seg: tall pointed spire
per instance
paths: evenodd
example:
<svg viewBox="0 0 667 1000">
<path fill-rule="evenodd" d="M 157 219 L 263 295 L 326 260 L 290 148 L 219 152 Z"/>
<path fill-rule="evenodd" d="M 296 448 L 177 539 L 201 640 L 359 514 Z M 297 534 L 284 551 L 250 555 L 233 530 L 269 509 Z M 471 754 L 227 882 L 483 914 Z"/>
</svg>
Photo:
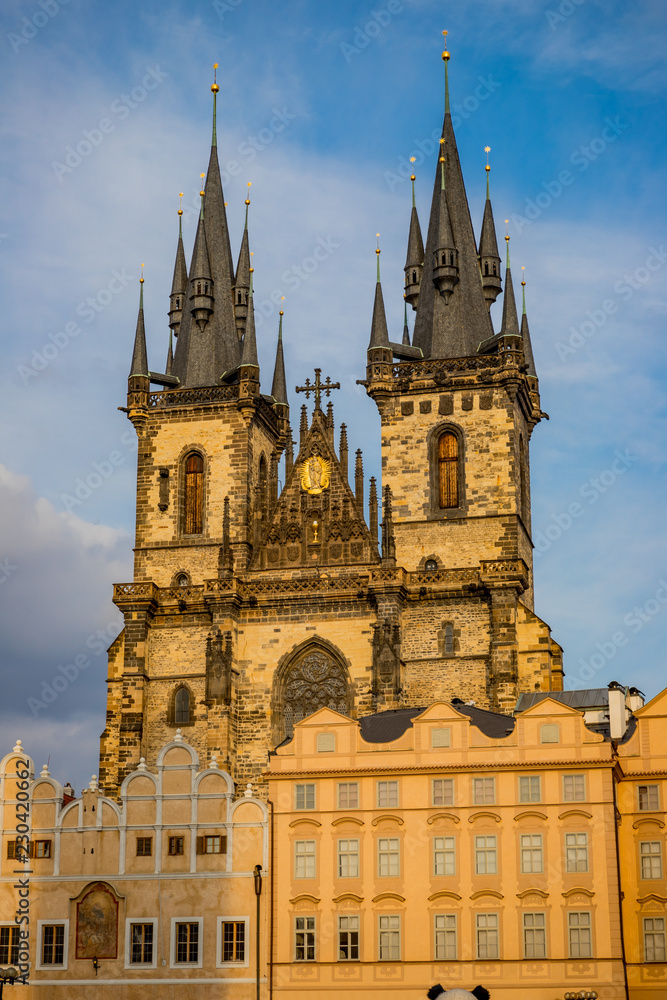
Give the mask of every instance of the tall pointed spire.
<svg viewBox="0 0 667 1000">
<path fill-rule="evenodd" d="M 368 350 L 376 348 L 389 349 L 389 338 L 382 292 L 380 272 L 380 261 L 379 234 L 377 234 L 378 244 L 376 251 L 377 261 L 377 278 L 370 340 Z"/>
<path fill-rule="evenodd" d="M 143 274 L 143 263 L 142 266 L 142 274 L 140 280 L 140 298 L 131 369 L 128 377 L 139 376 L 149 377 L 146 343 L 144 317 L 143 290 L 144 279 Z"/>
<path fill-rule="evenodd" d="M 204 190 L 200 191 L 201 206 L 190 271 L 190 311 L 200 330 L 203 333 L 213 310 L 214 300 L 214 283 L 212 279 L 206 235 L 204 215 Z"/>
<path fill-rule="evenodd" d="M 513 287 L 511 272 L 509 243 L 511 239 L 507 233 L 505 237 L 507 248 L 506 271 L 503 305 L 502 323 L 500 336 L 520 336 L 515 297 Z"/>
<path fill-rule="evenodd" d="M 434 252 L 438 249 L 441 217 L 442 166 L 439 157 L 445 155 L 444 167 L 446 200 L 455 248 L 458 252 L 458 282 L 448 300 L 439 293 L 429 272 L 422 281 L 412 341 L 414 347 L 421 349 L 425 358 L 449 358 L 475 355 L 479 344 L 493 334 L 487 306 L 480 281 L 477 248 L 450 113 L 446 106 L 442 135 L 444 142 L 438 156 L 424 260 L 428 271 L 434 263 Z M 448 65 L 449 53 L 446 49 L 442 57 Z M 447 71 L 446 103 L 448 104 L 449 82 Z"/>
<path fill-rule="evenodd" d="M 173 332 L 170 328 L 169 338 L 169 342 L 167 358 L 165 369 L 165 374 L 169 376 L 173 375 Z"/>
<path fill-rule="evenodd" d="M 241 364 L 242 367 L 254 366 L 258 368 L 258 356 L 257 351 L 253 296 L 253 268 L 250 268 L 250 281 L 248 303 L 248 316 L 243 344 L 243 350 Z"/>
<path fill-rule="evenodd" d="M 537 377 L 530 333 L 526 309 L 526 303 L 525 288 L 526 284 L 525 277 L 525 268 L 522 266 L 522 294 L 523 302 L 521 326 L 520 330 L 523 341 L 524 356 L 527 368 L 526 371 L 529 376 Z"/>
<path fill-rule="evenodd" d="M 447 303 L 459 279 L 458 252 L 455 246 L 446 194 L 444 143 L 444 139 L 441 138 L 440 172 L 441 176 L 440 196 L 438 205 L 437 246 L 433 253 L 433 281 L 441 295 Z"/>
<path fill-rule="evenodd" d="M 250 204 L 249 194 L 252 182 L 247 182 L 248 192 L 245 202 L 245 222 L 235 277 L 234 298 L 234 306 L 238 339 L 242 340 L 247 318 L 248 308 L 248 297 L 250 281 L 250 259 L 248 225 L 248 212 Z"/>
<path fill-rule="evenodd" d="M 415 200 L 415 175 L 411 174 L 412 192 L 412 204 L 406 260 L 404 269 L 405 275 L 405 296 L 412 308 L 416 310 L 419 295 L 424 259 L 424 249 L 422 235 Z M 411 157 L 413 163 L 416 157 Z"/>
<path fill-rule="evenodd" d="M 188 276 L 185 258 L 182 234 L 182 222 L 183 210 L 179 203 L 178 215 L 179 219 L 179 232 L 170 298 L 169 325 L 177 337 L 182 320 L 183 307 L 187 292 L 188 282 Z M 182 192 L 178 197 L 182 200 Z"/>
<path fill-rule="evenodd" d="M 213 95 L 213 108 L 212 131 L 212 147 L 217 147 L 217 94 L 219 91 L 219 87 L 217 84 L 217 71 L 218 65 L 217 63 L 213 65 L 214 71 L 214 82 L 211 88 Z"/>
<path fill-rule="evenodd" d="M 283 317 L 284 313 L 281 308 L 280 313 L 277 349 L 271 393 L 276 404 L 288 405 L 285 371 L 282 334 L 283 334 Z"/>
<path fill-rule="evenodd" d="M 410 338 L 408 325 L 407 310 L 407 296 L 404 295 L 404 322 L 402 342 L 404 346 L 410 346 Z"/>
<path fill-rule="evenodd" d="M 483 292 L 489 309 L 496 299 L 501 289 L 500 266 L 501 259 L 498 250 L 495 226 L 489 191 L 489 182 L 490 166 L 488 162 L 490 147 L 486 145 L 485 150 L 487 155 L 486 174 L 486 198 L 479 247 L 479 255 Z"/>
</svg>

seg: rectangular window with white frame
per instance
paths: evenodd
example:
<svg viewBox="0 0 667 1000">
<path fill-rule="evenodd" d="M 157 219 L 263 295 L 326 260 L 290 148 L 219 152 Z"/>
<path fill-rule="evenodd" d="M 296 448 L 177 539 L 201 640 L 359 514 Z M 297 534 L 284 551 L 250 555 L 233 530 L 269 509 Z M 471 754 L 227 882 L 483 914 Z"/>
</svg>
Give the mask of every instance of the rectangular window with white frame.
<svg viewBox="0 0 667 1000">
<path fill-rule="evenodd" d="M 387 808 L 398 807 L 399 803 L 398 785 L 398 781 L 395 780 L 377 781 L 377 808 Z"/>
<path fill-rule="evenodd" d="M 338 877 L 345 878 L 353 877 L 355 878 L 359 876 L 359 840 L 355 838 L 338 839 L 337 851 L 338 855 L 338 862 L 337 867 Z"/>
<path fill-rule="evenodd" d="M 665 962 L 667 958 L 666 951 L 666 942 L 665 921 L 664 917 L 643 918 L 644 962 Z"/>
<path fill-rule="evenodd" d="M 519 803 L 537 803 L 541 802 L 541 776 L 537 775 L 521 775 L 519 778 Z"/>
<path fill-rule="evenodd" d="M 521 866 L 521 874 L 529 874 L 542 873 L 544 869 L 543 856 L 543 840 L 541 834 L 528 834 L 520 836 Z"/>
<path fill-rule="evenodd" d="M 249 918 L 245 916 L 225 916 L 217 918 L 217 950 L 216 963 L 218 968 L 225 967 L 247 967 L 249 963 Z"/>
<path fill-rule="evenodd" d="M 378 957 L 380 961 L 400 961 L 401 955 L 401 947 L 400 934 L 401 932 L 399 915 L 380 915 L 378 918 Z"/>
<path fill-rule="evenodd" d="M 12 923 L 0 924 L 0 966 L 15 966 L 19 965 L 20 937 L 21 926 L 12 921 Z"/>
<path fill-rule="evenodd" d="M 338 809 L 355 809 L 359 807 L 359 786 L 358 782 L 340 782 L 338 785 Z"/>
<path fill-rule="evenodd" d="M 442 961 L 457 961 L 457 914 L 436 914 L 434 918 L 435 942 L 435 959 Z"/>
<path fill-rule="evenodd" d="M 565 833 L 566 869 L 567 873 L 587 872 L 589 868 L 588 833 Z"/>
<path fill-rule="evenodd" d="M 315 810 L 315 783 L 298 783 L 294 785 L 295 801 L 295 810 Z"/>
<path fill-rule="evenodd" d="M 432 804 L 435 806 L 454 806 L 454 778 L 444 778 L 432 779 Z"/>
<path fill-rule="evenodd" d="M 35 970 L 67 969 L 68 957 L 69 920 L 37 920 L 37 929 L 38 949 L 35 959 Z"/>
<path fill-rule="evenodd" d="M 399 838 L 378 838 L 378 876 L 398 877 L 400 874 L 400 861 Z"/>
<path fill-rule="evenodd" d="M 158 927 L 158 918 L 127 918 L 125 924 L 125 969 L 139 967 L 156 969 L 157 965 Z"/>
<path fill-rule="evenodd" d="M 437 836 L 433 838 L 433 873 L 437 876 L 454 876 L 456 872 L 455 837 L 447 837 Z"/>
<path fill-rule="evenodd" d="M 355 915 L 338 916 L 338 961 L 358 961 L 360 957 L 359 928 L 360 923 L 359 916 Z"/>
<path fill-rule="evenodd" d="M 653 841 L 649 842 L 640 842 L 641 879 L 662 879 L 662 845 L 660 841 Z"/>
<path fill-rule="evenodd" d="M 547 957 L 546 938 L 546 915 L 543 911 L 536 913 L 523 913 L 523 943 L 524 959 L 544 959 Z"/>
<path fill-rule="evenodd" d="M 581 802 L 586 801 L 586 779 L 584 774 L 567 774 L 563 776 L 563 802 Z"/>
<path fill-rule="evenodd" d="M 295 961 L 316 961 L 316 919 L 313 915 L 312 917 L 294 917 L 295 939 Z"/>
<path fill-rule="evenodd" d="M 171 921 L 171 941 L 170 964 L 172 968 L 186 966 L 196 968 L 202 968 L 203 918 L 199 917 L 173 917 Z"/>
<path fill-rule="evenodd" d="M 660 809 L 659 800 L 659 786 L 656 784 L 637 785 L 638 805 L 638 809 L 642 811 L 656 811 Z"/>
<path fill-rule="evenodd" d="M 588 910 L 581 912 L 568 912 L 568 935 L 569 955 L 571 959 L 592 957 L 592 941 L 591 914 Z"/>
<path fill-rule="evenodd" d="M 475 874 L 480 875 L 497 874 L 497 839 L 495 835 L 488 836 L 475 836 Z"/>
<path fill-rule="evenodd" d="M 499 917 L 497 913 L 477 913 L 476 918 L 476 957 L 480 961 L 499 959 Z"/>
<path fill-rule="evenodd" d="M 298 879 L 312 879 L 316 877 L 316 845 L 314 840 L 297 840 L 294 846 L 294 877 Z"/>
<path fill-rule="evenodd" d="M 495 804 L 495 778 L 492 777 L 472 778 L 473 788 L 473 805 L 490 805 Z"/>
</svg>

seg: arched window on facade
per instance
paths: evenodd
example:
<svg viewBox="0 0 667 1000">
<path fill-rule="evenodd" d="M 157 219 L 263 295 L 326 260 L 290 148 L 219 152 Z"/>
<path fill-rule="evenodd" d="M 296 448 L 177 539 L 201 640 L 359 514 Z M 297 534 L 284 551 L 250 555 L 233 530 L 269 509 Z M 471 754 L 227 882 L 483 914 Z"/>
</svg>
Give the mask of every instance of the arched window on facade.
<svg viewBox="0 0 667 1000">
<path fill-rule="evenodd" d="M 185 461 L 184 510 L 184 533 L 188 535 L 195 534 L 201 534 L 203 530 L 204 471 L 204 465 L 201 455 L 194 453 L 188 456 Z"/>
<path fill-rule="evenodd" d="M 438 466 L 439 500 L 440 508 L 457 508 L 459 504 L 460 485 L 459 480 L 459 444 L 457 436 L 452 431 L 445 431 L 438 440 Z"/>
<path fill-rule="evenodd" d="M 190 703 L 191 705 L 190 693 L 187 688 L 182 687 L 177 690 L 174 700 L 174 724 L 179 726 L 189 724 L 191 720 L 191 712 Z"/>
<path fill-rule="evenodd" d="M 444 650 L 445 654 L 454 654 L 454 644 L 453 625 L 449 623 L 445 625 L 444 632 Z"/>
<path fill-rule="evenodd" d="M 286 671 L 282 682 L 278 708 L 282 722 L 280 737 L 284 738 L 292 735 L 294 724 L 325 706 L 344 714 L 349 714 L 350 706 L 350 693 L 347 672 L 343 665 L 332 655 L 322 648 L 315 646 L 308 648 L 295 658 Z"/>
</svg>

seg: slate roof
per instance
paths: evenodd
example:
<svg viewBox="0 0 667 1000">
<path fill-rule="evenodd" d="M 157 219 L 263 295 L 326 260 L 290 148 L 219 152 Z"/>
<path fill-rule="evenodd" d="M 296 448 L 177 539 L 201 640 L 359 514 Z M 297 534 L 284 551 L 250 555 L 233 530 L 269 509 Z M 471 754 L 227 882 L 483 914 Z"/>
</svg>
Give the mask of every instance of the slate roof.
<svg viewBox="0 0 667 1000">
<path fill-rule="evenodd" d="M 608 706 L 608 688 L 604 688 L 575 690 L 555 692 L 531 692 L 520 695 L 515 710 L 517 712 L 522 712 L 548 697 L 575 709 L 582 711 Z"/>
</svg>

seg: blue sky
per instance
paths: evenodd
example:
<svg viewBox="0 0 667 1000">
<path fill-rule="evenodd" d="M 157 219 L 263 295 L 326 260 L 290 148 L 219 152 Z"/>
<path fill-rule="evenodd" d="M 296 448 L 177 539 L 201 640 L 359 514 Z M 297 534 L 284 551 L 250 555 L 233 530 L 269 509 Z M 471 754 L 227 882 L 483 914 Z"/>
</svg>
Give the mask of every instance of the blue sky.
<svg viewBox="0 0 667 1000">
<path fill-rule="evenodd" d="M 247 0 L 102 4 L 93 0 L 5 0 L 1 17 L 2 116 L 0 258 L 3 301 L 0 484 L 0 650 L 3 692 L 0 727 L 7 750 L 20 737 L 39 765 L 51 755 L 51 772 L 80 786 L 95 770 L 105 705 L 105 646 L 119 626 L 110 584 L 131 578 L 135 445 L 122 412 L 136 315 L 138 270 L 144 261 L 150 367 L 163 368 L 167 345 L 166 315 L 176 239 L 178 192 L 185 192 L 185 242 L 189 253 L 200 172 L 206 168 L 210 136 L 212 63 L 220 63 L 219 148 L 235 254 L 240 240 L 246 183 L 252 181 L 250 233 L 255 269 L 259 346 L 265 387 L 269 382 L 278 318 L 271 295 L 284 294 L 288 385 L 300 384 L 316 364 L 341 383 L 335 419 L 347 421 L 351 448 L 363 447 L 367 474 L 379 471 L 378 418 L 355 379 L 363 377 L 374 287 L 375 232 L 381 232 L 384 294 L 390 326 L 399 339 L 410 192 L 404 164 L 416 154 L 418 208 L 425 227 L 433 166 L 429 143 L 442 118 L 442 28 L 448 28 L 453 110 L 473 221 L 479 231 L 484 195 L 484 146 L 491 145 L 492 193 L 497 224 L 508 218 L 516 287 L 521 264 L 526 266 L 529 313 L 544 407 L 552 418 L 535 429 L 531 448 L 537 608 L 564 647 L 568 686 L 599 686 L 616 677 L 653 695 L 665 684 L 667 533 L 664 519 L 667 228 L 665 222 L 664 48 L 667 13 L 661 0 L 494 0 L 486 5 L 438 0 L 381 0 L 377 3 Z M 331 248 L 328 257 L 303 281 L 297 271 L 321 239 Z M 59 675 L 61 691 L 36 717 L 30 706 Z M 75 505 L 77 484 L 96 472 L 101 483 Z"/>
</svg>

